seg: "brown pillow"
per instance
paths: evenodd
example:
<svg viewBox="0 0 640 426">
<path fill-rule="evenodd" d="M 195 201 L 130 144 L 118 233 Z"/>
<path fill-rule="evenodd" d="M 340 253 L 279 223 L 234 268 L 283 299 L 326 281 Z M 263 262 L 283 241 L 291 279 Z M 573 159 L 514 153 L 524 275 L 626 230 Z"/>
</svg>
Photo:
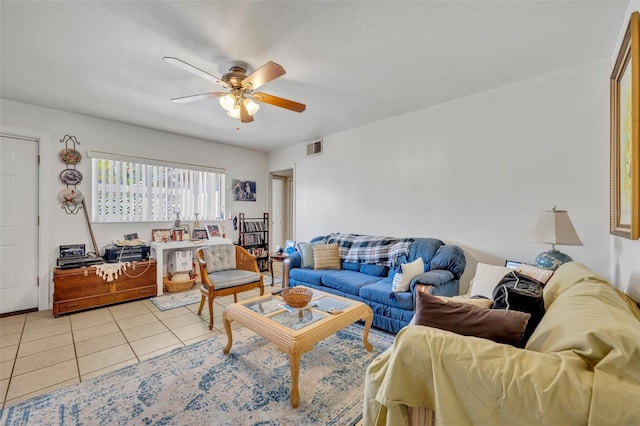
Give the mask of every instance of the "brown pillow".
<svg viewBox="0 0 640 426">
<path fill-rule="evenodd" d="M 432 327 L 467 336 L 472 336 L 489 339 L 499 343 L 504 343 L 518 346 L 530 316 L 530 314 L 517 311 L 488 309 L 468 304 L 459 303 L 448 300 L 444 300 L 426 293 L 417 292 L 415 324 Z"/>
<path fill-rule="evenodd" d="M 339 253 L 339 249 L 337 244 L 313 244 L 314 270 L 327 269 L 341 269 L 341 263 Z"/>
</svg>

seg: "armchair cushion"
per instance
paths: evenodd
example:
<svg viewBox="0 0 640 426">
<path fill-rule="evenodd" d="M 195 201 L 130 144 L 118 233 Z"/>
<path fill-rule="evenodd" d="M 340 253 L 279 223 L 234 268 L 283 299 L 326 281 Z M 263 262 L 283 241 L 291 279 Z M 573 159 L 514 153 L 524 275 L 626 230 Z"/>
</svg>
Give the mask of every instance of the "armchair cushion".
<svg viewBox="0 0 640 426">
<path fill-rule="evenodd" d="M 236 253 L 235 246 L 231 244 L 221 244 L 206 247 L 202 249 L 203 257 L 207 265 L 207 271 L 209 274 L 213 272 L 228 270 L 235 270 L 236 266 Z"/>
<path fill-rule="evenodd" d="M 215 290 L 218 290 L 226 288 L 233 287 L 244 284 L 255 282 L 260 280 L 260 273 L 242 270 L 234 270 L 217 271 L 208 274 L 210 280 L 213 285 Z"/>
</svg>

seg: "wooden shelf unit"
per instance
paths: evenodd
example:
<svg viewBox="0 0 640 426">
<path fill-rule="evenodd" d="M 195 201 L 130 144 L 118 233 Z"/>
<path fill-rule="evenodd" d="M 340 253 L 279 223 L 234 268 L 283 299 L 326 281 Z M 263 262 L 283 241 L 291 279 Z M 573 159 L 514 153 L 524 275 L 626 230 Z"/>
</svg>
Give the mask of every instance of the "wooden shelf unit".
<svg viewBox="0 0 640 426">
<path fill-rule="evenodd" d="M 247 218 L 244 213 L 239 213 L 239 245 L 246 249 L 249 253 L 257 257 L 257 261 L 260 271 L 269 271 L 269 213 L 263 213 L 263 218 Z"/>
</svg>

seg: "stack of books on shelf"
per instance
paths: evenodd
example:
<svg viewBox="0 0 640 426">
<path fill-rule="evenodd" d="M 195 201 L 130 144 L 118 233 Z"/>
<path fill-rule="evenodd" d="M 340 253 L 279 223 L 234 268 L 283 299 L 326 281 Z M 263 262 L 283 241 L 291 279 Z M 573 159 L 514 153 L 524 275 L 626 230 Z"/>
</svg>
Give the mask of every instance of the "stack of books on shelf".
<svg viewBox="0 0 640 426">
<path fill-rule="evenodd" d="M 266 225 L 262 222 L 245 221 L 245 232 L 260 232 L 267 231 L 267 229 Z"/>
<path fill-rule="evenodd" d="M 245 234 L 244 236 L 244 240 L 243 245 L 259 245 L 264 244 L 264 239 L 262 235 L 256 234 Z"/>
<path fill-rule="evenodd" d="M 247 251 L 251 254 L 257 257 L 266 257 L 268 254 L 268 250 L 265 248 L 251 248 Z"/>
</svg>

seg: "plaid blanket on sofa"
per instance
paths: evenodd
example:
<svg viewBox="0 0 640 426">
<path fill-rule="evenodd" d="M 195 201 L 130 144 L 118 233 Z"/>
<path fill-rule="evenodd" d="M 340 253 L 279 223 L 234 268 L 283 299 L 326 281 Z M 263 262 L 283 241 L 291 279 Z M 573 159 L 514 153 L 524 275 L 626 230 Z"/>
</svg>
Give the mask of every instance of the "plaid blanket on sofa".
<svg viewBox="0 0 640 426">
<path fill-rule="evenodd" d="M 408 238 L 395 238 L 366 235 L 332 233 L 325 237 L 325 243 L 338 243 L 341 259 L 346 262 L 374 264 L 380 264 L 388 266 L 392 268 L 396 266 L 397 260 L 403 254 L 409 257 L 409 248 L 414 239 Z"/>
</svg>

